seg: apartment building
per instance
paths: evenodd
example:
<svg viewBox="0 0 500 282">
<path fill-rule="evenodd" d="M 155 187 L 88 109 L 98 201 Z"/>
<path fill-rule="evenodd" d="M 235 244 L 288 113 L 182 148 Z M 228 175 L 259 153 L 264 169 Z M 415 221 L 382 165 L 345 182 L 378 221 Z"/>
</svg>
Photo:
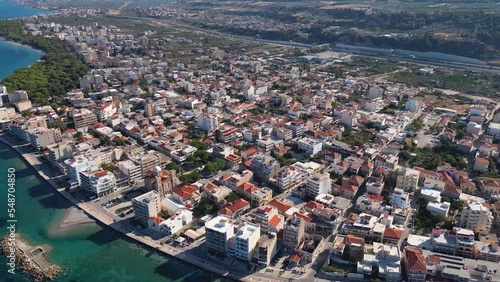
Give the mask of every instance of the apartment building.
<svg viewBox="0 0 500 282">
<path fill-rule="evenodd" d="M 409 193 L 400 188 L 395 188 L 392 195 L 390 202 L 391 205 L 396 206 L 400 208 L 408 208 L 410 205 L 411 199 L 410 201 Z"/>
<path fill-rule="evenodd" d="M 403 189 L 405 191 L 416 191 L 417 189 L 420 175 L 420 171 L 414 169 L 403 167 L 397 171 L 397 176 L 396 187 Z"/>
<path fill-rule="evenodd" d="M 271 234 L 266 234 L 261 236 L 258 241 L 257 243 L 258 257 L 258 263 L 259 265 L 268 266 L 276 254 L 278 249 L 277 246 L 277 234 L 275 233 L 269 233 Z"/>
<path fill-rule="evenodd" d="M 150 191 L 133 199 L 132 200 L 132 206 L 135 214 L 135 218 L 143 222 L 147 222 L 148 219 L 152 217 L 156 217 L 161 210 L 160 195 L 155 191 Z"/>
<path fill-rule="evenodd" d="M 427 268 L 426 262 L 422 252 L 420 249 L 412 247 L 407 247 L 405 250 L 405 254 L 404 258 L 408 280 L 408 282 L 426 282 Z"/>
<path fill-rule="evenodd" d="M 73 120 L 75 125 L 75 129 L 80 130 L 78 129 L 82 129 L 85 131 L 88 126 L 92 125 L 98 121 L 97 116 L 91 111 L 87 109 L 79 109 L 79 110 L 73 113 Z"/>
<path fill-rule="evenodd" d="M 305 138 L 300 139 L 298 142 L 298 148 L 303 151 L 308 155 L 309 155 L 313 156 L 322 151 L 322 142 L 317 140 L 305 137 Z"/>
<path fill-rule="evenodd" d="M 202 130 L 209 133 L 215 131 L 219 126 L 219 120 L 217 116 L 212 114 L 201 114 L 197 119 L 197 127 Z"/>
<path fill-rule="evenodd" d="M 87 190 L 92 193 L 98 197 L 114 192 L 116 188 L 116 181 L 115 177 L 113 173 L 106 170 L 101 171 L 94 171 L 96 172 L 84 171 L 80 172 L 81 187 Z"/>
<path fill-rule="evenodd" d="M 46 148 L 50 145 L 54 144 L 60 141 L 61 139 L 61 133 L 59 129 L 36 128 L 38 129 L 34 129 L 28 130 L 29 140 L 32 147 L 38 150 L 41 150 Z"/>
<path fill-rule="evenodd" d="M 293 165 L 289 166 L 283 167 L 276 176 L 276 182 L 280 192 L 282 193 L 288 191 L 292 191 L 305 184 L 306 180 L 307 174 Z"/>
<path fill-rule="evenodd" d="M 254 173 L 255 177 L 261 181 L 266 182 L 271 178 L 275 177 L 279 173 L 280 166 L 279 162 L 273 158 L 267 155 L 259 154 L 254 157 L 250 166 L 250 170 Z"/>
<path fill-rule="evenodd" d="M 239 228 L 237 232 L 234 237 L 235 237 L 235 241 L 234 254 L 235 257 L 246 261 L 251 261 L 254 250 L 261 235 L 260 230 L 260 226 L 255 224 L 244 222 Z"/>
<path fill-rule="evenodd" d="M 459 226 L 464 228 L 473 230 L 476 232 L 489 232 L 493 221 L 493 217 L 492 213 L 488 207 L 481 203 L 475 202 L 465 202 L 463 210 L 459 213 L 460 215 Z"/>
<path fill-rule="evenodd" d="M 84 157 L 86 156 L 77 155 L 75 158 L 65 160 L 64 162 L 66 165 L 69 178 L 68 183 L 73 187 L 81 185 L 80 172 L 88 170 L 97 170 L 100 163 L 97 159 Z"/>
<path fill-rule="evenodd" d="M 278 228 L 283 227 L 283 218 L 279 214 L 278 208 L 271 206 L 267 206 L 262 208 L 257 208 L 253 213 L 253 218 L 255 223 L 261 227 L 261 233 L 265 234 L 273 232 L 279 232 Z"/>
<path fill-rule="evenodd" d="M 305 232 L 305 222 L 303 218 L 294 215 L 292 218 L 288 218 L 285 222 L 284 227 L 283 242 L 286 247 L 291 250 L 296 248 L 299 244 L 304 236 Z"/>
<path fill-rule="evenodd" d="M 73 149 L 71 143 L 67 142 L 60 142 L 56 144 L 47 145 L 49 160 L 54 163 L 61 161 L 63 161 L 71 158 L 73 154 Z"/>
<path fill-rule="evenodd" d="M 319 194 L 330 194 L 332 190 L 332 181 L 329 174 L 328 173 L 325 173 L 321 174 L 314 174 L 310 176 L 307 178 L 306 189 L 306 195 L 312 198 L 316 198 Z"/>
<path fill-rule="evenodd" d="M 141 171 L 140 166 L 131 160 L 127 160 L 119 162 L 118 167 L 121 172 L 126 176 L 128 180 L 128 184 L 131 185 L 135 183 L 142 178 L 141 175 Z"/>
<path fill-rule="evenodd" d="M 223 216 L 218 216 L 206 222 L 205 224 L 206 234 L 205 232 L 207 248 L 218 252 L 224 254 L 228 251 L 228 245 L 229 239 L 234 236 L 234 227 L 231 221 L 227 217 Z"/>
</svg>

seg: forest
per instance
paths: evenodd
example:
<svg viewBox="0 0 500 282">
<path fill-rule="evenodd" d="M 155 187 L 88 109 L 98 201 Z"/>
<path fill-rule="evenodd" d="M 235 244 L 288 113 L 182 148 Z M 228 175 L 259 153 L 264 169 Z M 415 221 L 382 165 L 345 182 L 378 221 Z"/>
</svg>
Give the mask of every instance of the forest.
<svg viewBox="0 0 500 282">
<path fill-rule="evenodd" d="M 27 45 L 44 52 L 41 60 L 30 67 L 19 69 L 4 79 L 0 84 L 5 85 L 9 91 L 22 90 L 26 90 L 30 96 L 30 100 L 36 105 L 45 105 L 60 102 L 68 90 L 79 88 L 79 78 L 88 72 L 88 66 L 81 61 L 64 43 L 54 38 L 47 38 L 40 36 L 36 36 L 25 32 L 22 27 L 22 23 L 18 21 L 0 21 L 0 35 L 8 40 Z"/>
</svg>

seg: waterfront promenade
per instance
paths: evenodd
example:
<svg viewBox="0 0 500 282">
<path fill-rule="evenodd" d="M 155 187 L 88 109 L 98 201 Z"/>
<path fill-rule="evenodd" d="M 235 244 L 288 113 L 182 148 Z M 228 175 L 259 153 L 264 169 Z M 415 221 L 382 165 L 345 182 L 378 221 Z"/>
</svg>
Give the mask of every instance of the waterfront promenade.
<svg viewBox="0 0 500 282">
<path fill-rule="evenodd" d="M 276 277 L 269 277 L 262 273 L 255 273 L 249 274 L 229 269 L 203 257 L 197 256 L 183 250 L 178 249 L 168 245 L 162 245 L 147 236 L 138 235 L 134 233 L 134 228 L 129 224 L 125 222 L 119 222 L 111 216 L 100 210 L 93 205 L 79 200 L 74 197 L 62 187 L 58 182 L 47 175 L 42 164 L 35 153 L 21 150 L 21 146 L 14 144 L 10 138 L 0 134 L 0 141 L 6 144 L 12 148 L 25 159 L 28 164 L 45 180 L 64 197 L 80 209 L 96 220 L 106 225 L 123 234 L 129 238 L 155 249 L 164 254 L 174 257 L 197 267 L 221 276 L 236 280 L 243 281 L 279 282 L 290 281 L 291 279 Z"/>
</svg>

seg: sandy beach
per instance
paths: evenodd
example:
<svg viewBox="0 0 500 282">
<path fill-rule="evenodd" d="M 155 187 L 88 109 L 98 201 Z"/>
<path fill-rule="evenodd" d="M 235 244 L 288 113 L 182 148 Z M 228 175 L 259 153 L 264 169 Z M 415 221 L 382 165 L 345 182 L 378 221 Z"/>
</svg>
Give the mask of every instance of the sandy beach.
<svg viewBox="0 0 500 282">
<path fill-rule="evenodd" d="M 67 209 L 62 220 L 60 222 L 57 230 L 59 231 L 63 231 L 80 225 L 92 223 L 95 223 L 95 221 L 82 211 L 74 207 L 72 207 Z"/>
</svg>

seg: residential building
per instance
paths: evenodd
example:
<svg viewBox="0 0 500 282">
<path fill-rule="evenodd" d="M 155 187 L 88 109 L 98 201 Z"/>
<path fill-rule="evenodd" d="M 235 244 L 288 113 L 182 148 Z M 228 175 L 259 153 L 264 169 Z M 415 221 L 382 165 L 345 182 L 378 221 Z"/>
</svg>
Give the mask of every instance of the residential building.
<svg viewBox="0 0 500 282">
<path fill-rule="evenodd" d="M 437 216 L 443 216 L 447 218 L 450 207 L 450 203 L 448 202 L 431 202 L 427 204 L 426 208 L 432 215 Z"/>
<path fill-rule="evenodd" d="M 210 220 L 205 223 L 205 228 L 206 232 L 205 234 L 207 247 L 209 250 L 213 250 L 223 254 L 227 254 L 229 240 L 234 236 L 234 227 L 231 221 L 227 217 L 223 216 L 218 216 Z"/>
<path fill-rule="evenodd" d="M 276 182 L 280 192 L 286 192 L 292 190 L 292 191 L 305 184 L 306 182 L 306 176 L 308 175 L 293 165 L 289 166 L 283 167 L 276 176 Z"/>
<path fill-rule="evenodd" d="M 83 171 L 79 173 L 81 181 L 81 187 L 87 190 L 92 193 L 98 197 L 114 192 L 116 188 L 116 181 L 115 177 L 113 173 L 106 170 L 101 171 L 92 172 L 88 171 Z"/>
<path fill-rule="evenodd" d="M 234 237 L 236 242 L 235 249 L 235 257 L 247 261 L 251 261 L 252 256 L 254 250 L 261 235 L 260 230 L 260 226 L 250 223 L 244 222 L 239 228 L 237 232 Z"/>
<path fill-rule="evenodd" d="M 396 187 L 402 188 L 403 190 L 408 191 L 416 191 L 417 189 L 420 175 L 420 171 L 414 169 L 403 167 L 399 169 L 398 168 L 397 176 Z"/>
<path fill-rule="evenodd" d="M 140 166 L 135 163 L 131 160 L 127 160 L 119 162 L 118 167 L 121 172 L 127 177 L 128 182 L 129 186 L 135 183 L 142 178 L 141 173 Z"/>
<path fill-rule="evenodd" d="M 410 205 L 411 200 L 410 199 L 409 193 L 405 192 L 403 189 L 399 188 L 395 188 L 392 195 L 390 202 L 391 205 L 396 206 L 400 208 L 408 208 Z"/>
<path fill-rule="evenodd" d="M 73 154 L 73 149 L 71 143 L 67 142 L 58 142 L 60 143 L 49 145 L 47 147 L 49 155 L 49 160 L 54 163 L 57 162 L 66 160 L 71 158 Z"/>
<path fill-rule="evenodd" d="M 202 114 L 204 115 L 200 115 L 197 119 L 197 127 L 202 130 L 209 133 L 215 131 L 219 126 L 219 120 L 217 116 L 213 114 Z"/>
<path fill-rule="evenodd" d="M 88 126 L 92 125 L 98 121 L 97 116 L 91 111 L 87 109 L 81 109 L 74 113 L 73 114 L 73 120 L 75 125 L 75 129 L 77 130 L 81 129 L 85 131 Z"/>
<path fill-rule="evenodd" d="M 317 195 L 322 194 L 327 194 L 331 193 L 332 187 L 332 181 L 329 174 L 328 173 L 325 173 L 321 174 L 314 174 L 310 176 L 307 178 L 306 191 L 306 195 L 314 199 Z"/>
<path fill-rule="evenodd" d="M 323 143 L 320 141 L 305 137 L 305 138 L 300 139 L 298 142 L 298 148 L 303 151 L 307 154 L 313 156 L 320 152 L 321 152 Z"/>
<path fill-rule="evenodd" d="M 164 235 L 168 236 L 176 234 L 181 231 L 183 227 L 192 222 L 193 218 L 193 213 L 189 210 L 183 209 L 177 211 L 169 218 L 165 220 L 158 224 L 158 231 Z M 148 226 L 153 229 L 157 223 L 154 221 L 148 220 Z"/>
<path fill-rule="evenodd" d="M 460 215 L 459 226 L 465 228 L 473 230 L 476 232 L 489 232 L 493 221 L 493 217 L 492 213 L 489 208 L 485 204 L 474 202 L 465 202 L 463 210 L 458 214 Z"/>
<path fill-rule="evenodd" d="M 404 258 L 408 280 L 408 282 L 426 282 L 427 268 L 426 262 L 421 250 L 417 248 L 411 247 L 407 247 L 405 250 L 405 254 Z"/>
<path fill-rule="evenodd" d="M 293 217 L 289 218 L 285 221 L 284 227 L 283 242 L 286 248 L 290 250 L 296 249 L 304 236 L 305 232 L 305 222 L 303 218 L 295 215 Z"/>
<path fill-rule="evenodd" d="M 269 266 L 269 265 L 276 254 L 278 249 L 277 246 L 277 234 L 275 233 L 269 233 L 271 234 L 266 234 L 261 236 L 257 242 L 258 249 L 258 264 L 260 265 Z"/>
<path fill-rule="evenodd" d="M 29 136 L 29 140 L 32 147 L 38 150 L 41 150 L 47 148 L 48 146 L 58 142 L 61 140 L 61 133 L 59 129 L 36 128 L 38 129 L 32 129 L 27 131 Z"/>
<path fill-rule="evenodd" d="M 132 200 L 132 206 L 135 214 L 135 218 L 146 223 L 149 218 L 157 216 L 161 210 L 160 197 L 157 191 L 150 191 L 133 199 Z"/>
<path fill-rule="evenodd" d="M 272 200 L 273 193 L 271 188 L 266 187 L 262 187 L 255 191 L 253 191 L 252 190 L 250 200 L 251 198 L 251 204 L 253 207 L 257 207 L 265 205 L 270 201 Z"/>
<path fill-rule="evenodd" d="M 250 169 L 254 174 L 257 179 L 261 181 L 266 182 L 271 178 L 275 177 L 279 173 L 280 166 L 279 162 L 273 158 L 267 155 L 259 154 L 254 157 L 250 166 Z"/>
</svg>

